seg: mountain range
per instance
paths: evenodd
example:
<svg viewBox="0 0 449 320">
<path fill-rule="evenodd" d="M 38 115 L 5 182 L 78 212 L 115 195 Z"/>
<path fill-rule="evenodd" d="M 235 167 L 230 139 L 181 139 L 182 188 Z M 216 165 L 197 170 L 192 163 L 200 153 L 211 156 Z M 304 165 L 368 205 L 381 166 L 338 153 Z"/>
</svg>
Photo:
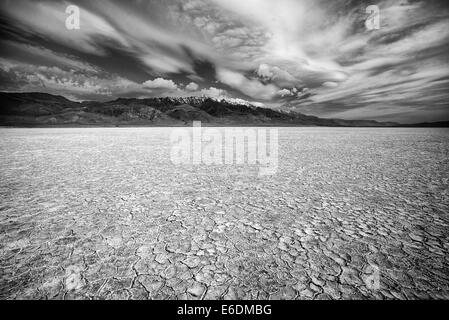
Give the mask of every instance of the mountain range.
<svg viewBox="0 0 449 320">
<path fill-rule="evenodd" d="M 401 125 L 393 122 L 379 122 L 371 120 L 356 120 L 326 119 L 305 115 L 297 112 L 277 110 L 260 107 L 238 100 L 215 99 L 208 97 L 174 97 L 139 99 L 132 98 L 128 99 L 120 98 L 112 101 L 104 102 L 91 101 L 75 102 L 64 97 L 43 93 L 12 93 L 0 92 L 0 126 L 28 127 L 77 126 L 190 126 L 193 121 L 201 121 L 204 126 L 326 126 L 361 127 L 392 127 Z M 409 126 L 448 126 L 448 122 L 441 122 L 436 125 L 428 124 L 406 125 Z"/>
</svg>

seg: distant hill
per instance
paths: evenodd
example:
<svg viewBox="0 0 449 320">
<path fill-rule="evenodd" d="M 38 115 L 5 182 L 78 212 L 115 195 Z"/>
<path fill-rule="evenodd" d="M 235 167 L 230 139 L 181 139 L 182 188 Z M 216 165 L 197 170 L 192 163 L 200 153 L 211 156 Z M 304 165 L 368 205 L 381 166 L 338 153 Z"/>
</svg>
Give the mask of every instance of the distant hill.
<svg viewBox="0 0 449 320">
<path fill-rule="evenodd" d="M 324 119 L 295 112 L 275 110 L 267 108 L 257 107 L 247 103 L 243 103 L 238 100 L 234 101 L 219 100 L 203 97 L 170 98 L 128 99 L 122 98 L 107 102 L 73 102 L 63 97 L 42 93 L 0 93 L 0 126 L 32 127 L 51 126 L 180 126 L 191 125 L 193 121 L 201 121 L 204 125 L 215 126 L 321 126 L 358 127 L 393 127 L 399 124 L 388 122 L 388 123 L 369 120 L 356 120 Z"/>
<path fill-rule="evenodd" d="M 448 128 L 449 126 L 449 121 L 442 121 L 438 122 L 428 122 L 422 123 L 410 124 L 400 125 L 403 127 L 435 127 Z"/>
</svg>

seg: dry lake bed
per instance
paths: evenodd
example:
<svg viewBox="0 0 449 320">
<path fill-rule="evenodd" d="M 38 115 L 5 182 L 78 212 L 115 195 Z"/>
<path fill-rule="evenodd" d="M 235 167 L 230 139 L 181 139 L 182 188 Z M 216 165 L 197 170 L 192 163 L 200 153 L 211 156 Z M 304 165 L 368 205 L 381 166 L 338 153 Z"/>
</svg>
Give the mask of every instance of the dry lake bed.
<svg viewBox="0 0 449 320">
<path fill-rule="evenodd" d="M 80 128 L 76 129 L 0 129 L 0 299 L 430 299 L 449 299 L 449 129 L 279 128 L 278 169 L 275 175 L 259 176 L 254 165 L 174 165 L 170 160 L 170 128 Z"/>
</svg>

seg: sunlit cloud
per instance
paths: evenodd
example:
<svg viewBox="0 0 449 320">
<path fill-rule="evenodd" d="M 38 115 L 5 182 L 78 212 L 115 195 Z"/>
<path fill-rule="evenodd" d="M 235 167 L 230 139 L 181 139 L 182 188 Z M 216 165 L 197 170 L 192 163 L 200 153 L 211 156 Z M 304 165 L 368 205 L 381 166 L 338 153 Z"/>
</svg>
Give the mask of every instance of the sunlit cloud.
<svg viewBox="0 0 449 320">
<path fill-rule="evenodd" d="M 175 90 L 179 87 L 171 80 L 167 80 L 162 78 L 156 78 L 158 79 L 150 80 L 149 80 L 143 83 L 143 86 L 152 89 L 162 88 L 163 89 Z"/>
</svg>

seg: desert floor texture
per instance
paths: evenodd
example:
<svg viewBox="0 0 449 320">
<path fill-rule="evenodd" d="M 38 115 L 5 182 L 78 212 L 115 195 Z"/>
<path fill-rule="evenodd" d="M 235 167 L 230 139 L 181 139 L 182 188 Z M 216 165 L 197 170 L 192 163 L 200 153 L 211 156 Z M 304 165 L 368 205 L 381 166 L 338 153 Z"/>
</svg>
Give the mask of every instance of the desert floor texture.
<svg viewBox="0 0 449 320">
<path fill-rule="evenodd" d="M 276 175 L 259 177 L 255 166 L 241 165 L 173 165 L 170 160 L 170 128 L 80 128 L 76 129 L 0 129 L 0 299 L 429 299 L 449 299 L 449 129 L 279 128 L 279 166 Z"/>
</svg>

